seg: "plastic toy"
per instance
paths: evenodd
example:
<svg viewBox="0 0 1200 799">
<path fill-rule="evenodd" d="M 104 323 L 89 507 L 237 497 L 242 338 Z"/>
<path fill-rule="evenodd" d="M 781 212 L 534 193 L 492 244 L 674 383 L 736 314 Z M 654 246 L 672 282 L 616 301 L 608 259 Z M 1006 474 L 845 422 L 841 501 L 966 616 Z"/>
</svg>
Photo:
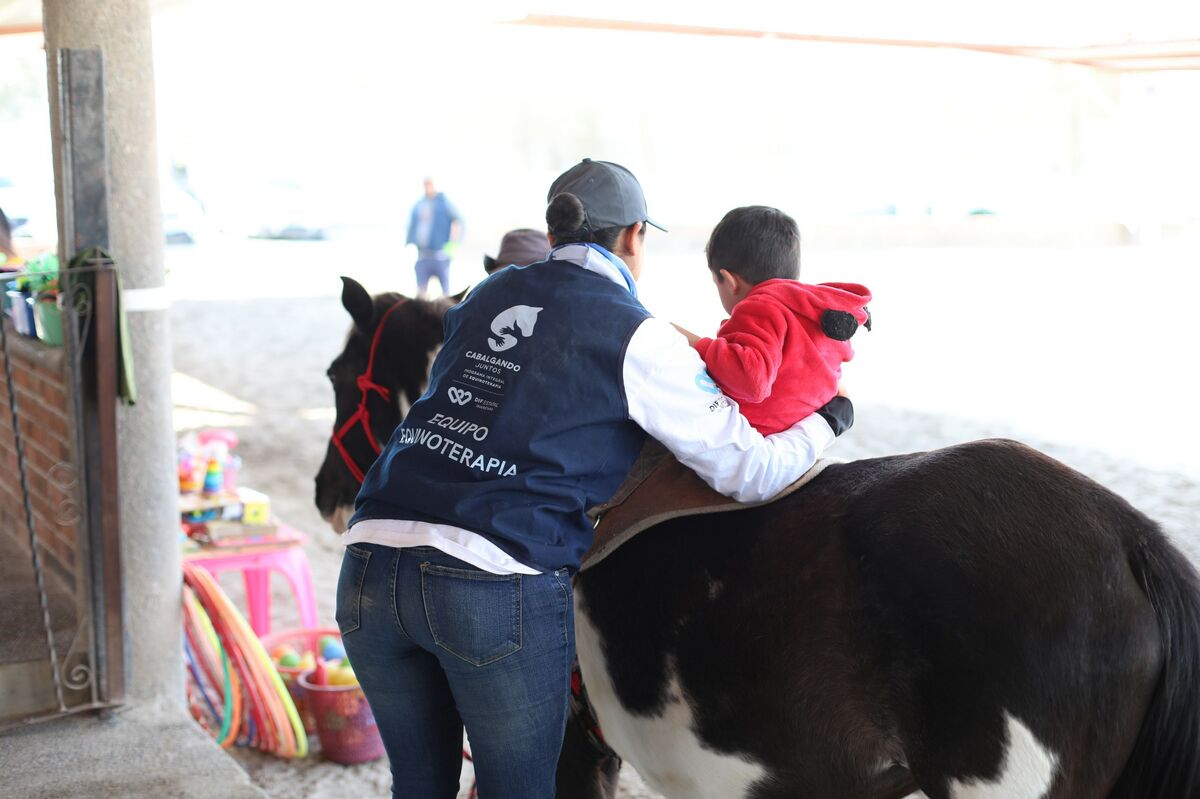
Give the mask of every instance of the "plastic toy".
<svg viewBox="0 0 1200 799">
<path fill-rule="evenodd" d="M 217 428 L 207 428 L 186 433 L 178 440 L 178 466 L 180 490 L 184 494 L 203 490 L 206 495 L 214 496 L 222 493 L 237 494 L 237 476 L 242 460 L 231 453 L 238 443 L 238 437 L 233 431 Z"/>
<path fill-rule="evenodd" d="M 333 685 L 356 685 L 358 682 L 353 669 L 346 665 L 331 670 L 328 674 L 328 684 Z"/>
<path fill-rule="evenodd" d="M 224 485 L 224 477 L 221 462 L 218 457 L 214 456 L 208 459 L 203 484 L 203 493 L 207 495 L 215 495 L 222 492 Z"/>
<path fill-rule="evenodd" d="M 340 641 L 331 637 L 322 638 L 319 644 L 322 658 L 328 661 L 332 661 L 339 660 L 345 657 L 345 651 Z"/>
<path fill-rule="evenodd" d="M 270 523 L 270 501 L 266 494 L 243 487 L 238 489 L 237 496 L 241 503 L 241 520 L 243 524 L 252 525 L 264 525 Z"/>
<path fill-rule="evenodd" d="M 308 750 L 307 735 L 290 694 L 259 639 L 211 575 L 192 564 L 184 563 L 184 650 L 191 679 L 187 685 L 193 715 L 224 748 L 239 744 L 249 745 L 284 758 L 304 757 Z"/>
<path fill-rule="evenodd" d="M 272 659 L 286 681 L 291 677 L 291 671 L 306 671 L 315 668 L 316 660 L 312 652 L 307 651 L 302 654 L 289 644 L 285 644 L 274 648 L 271 652 Z"/>
</svg>

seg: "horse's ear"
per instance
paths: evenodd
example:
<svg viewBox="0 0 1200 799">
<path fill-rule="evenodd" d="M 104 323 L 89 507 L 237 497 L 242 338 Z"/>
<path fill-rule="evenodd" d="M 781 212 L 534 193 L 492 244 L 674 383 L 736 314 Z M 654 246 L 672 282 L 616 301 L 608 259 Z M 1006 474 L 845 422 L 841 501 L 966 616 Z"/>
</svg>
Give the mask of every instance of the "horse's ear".
<svg viewBox="0 0 1200 799">
<path fill-rule="evenodd" d="M 342 276 L 343 285 L 342 298 L 342 304 L 360 330 L 369 330 L 373 315 L 373 302 L 370 295 L 362 285 L 350 277 Z"/>
<path fill-rule="evenodd" d="M 461 302 L 467 295 L 470 291 L 472 287 L 468 287 L 459 293 L 455 295 L 450 296 L 449 299 L 456 305 Z"/>
</svg>

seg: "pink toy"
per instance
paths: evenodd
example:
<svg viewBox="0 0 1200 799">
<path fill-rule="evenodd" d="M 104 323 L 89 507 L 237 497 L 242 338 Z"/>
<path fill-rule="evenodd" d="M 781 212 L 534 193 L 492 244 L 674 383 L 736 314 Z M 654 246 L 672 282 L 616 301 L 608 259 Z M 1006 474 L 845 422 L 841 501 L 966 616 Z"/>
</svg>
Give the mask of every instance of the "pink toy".
<svg viewBox="0 0 1200 799">
<path fill-rule="evenodd" d="M 186 555 L 186 561 L 203 568 L 215 577 L 224 571 L 237 570 L 242 571 L 246 592 L 250 626 L 259 637 L 271 633 L 271 606 L 270 571 L 281 572 L 287 580 L 297 603 L 301 624 L 304 628 L 316 628 L 318 623 L 315 595 L 309 562 L 300 543 L 304 536 L 281 524 L 278 530 L 293 537 L 283 546 L 256 545 L 242 550 L 204 550 Z"/>
<path fill-rule="evenodd" d="M 238 444 L 239 440 L 237 434 L 233 431 L 228 429 L 212 428 L 207 428 L 197 432 L 197 440 L 201 446 L 206 448 L 211 444 L 215 442 L 223 445 L 226 452 L 232 451 Z"/>
</svg>

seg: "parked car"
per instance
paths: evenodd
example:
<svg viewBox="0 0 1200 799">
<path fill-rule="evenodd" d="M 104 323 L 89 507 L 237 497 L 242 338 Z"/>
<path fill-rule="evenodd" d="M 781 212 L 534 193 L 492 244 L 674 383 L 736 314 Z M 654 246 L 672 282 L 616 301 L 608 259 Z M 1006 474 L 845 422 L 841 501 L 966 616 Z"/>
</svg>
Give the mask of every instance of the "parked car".
<svg viewBox="0 0 1200 799">
<path fill-rule="evenodd" d="M 13 235 L 17 235 L 18 230 L 28 221 L 27 216 L 21 216 L 25 211 L 21 206 L 21 202 L 14 183 L 11 179 L 0 176 L 0 210 L 3 210 L 11 228 Z"/>
<path fill-rule="evenodd" d="M 194 244 L 200 237 L 200 231 L 204 227 L 205 215 L 204 209 L 198 199 L 182 187 L 175 180 L 167 178 L 160 184 L 160 196 L 164 237 L 166 244 Z"/>
<path fill-rule="evenodd" d="M 248 186 L 248 195 L 251 199 L 249 207 L 253 215 L 247 219 L 249 235 L 255 238 L 302 240 L 320 240 L 326 238 L 329 225 L 318 202 L 319 192 L 307 190 L 299 184 L 288 180 L 270 180 Z"/>
<path fill-rule="evenodd" d="M 10 175 L 0 175 L 0 207 L 9 221 L 13 239 L 23 238 L 52 242 L 57 239 L 57 222 L 52 177 L 47 175 L 43 185 L 19 179 Z"/>
</svg>

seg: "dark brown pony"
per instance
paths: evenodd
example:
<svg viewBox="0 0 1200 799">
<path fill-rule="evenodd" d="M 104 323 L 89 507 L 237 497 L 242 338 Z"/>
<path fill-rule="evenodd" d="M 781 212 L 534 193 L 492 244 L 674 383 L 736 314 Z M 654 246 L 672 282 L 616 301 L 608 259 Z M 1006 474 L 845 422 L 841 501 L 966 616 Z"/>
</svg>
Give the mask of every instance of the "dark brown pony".
<svg viewBox="0 0 1200 799">
<path fill-rule="evenodd" d="M 431 360 L 443 341 L 443 318 L 446 310 L 462 299 L 462 295 L 431 300 L 409 299 L 395 293 L 384 293 L 372 298 L 358 282 L 344 277 L 343 304 L 354 323 L 342 353 L 332 362 L 326 373 L 334 390 L 337 423 L 317 478 L 315 502 L 322 516 L 336 527 L 345 522 L 362 480 L 355 475 L 368 469 L 378 454 L 377 445 L 382 446 L 426 387 Z M 383 352 L 368 367 L 372 348 Z M 387 316 L 386 330 L 377 324 Z M 357 414 L 362 421 L 347 424 Z"/>
<path fill-rule="evenodd" d="M 1165 799 L 1200 797 L 1200 586 L 1195 571 L 1152 521 L 1105 488 L 1043 454 L 1011 441 L 977 441 L 940 450 L 831 465 L 804 488 L 770 505 L 669 521 L 644 532 L 576 579 L 578 655 L 605 738 L 654 788 L 671 797 L 814 797 L 818 799 L 896 798 Z M 376 326 L 396 296 L 371 297 L 349 280 L 342 300 L 356 322 L 345 349 L 331 368 L 341 427 L 362 399 L 356 383 L 378 338 L 376 381 L 414 402 L 441 336 L 439 308 L 407 300 L 376 337 Z M 569 727 L 560 766 L 560 797 L 612 797 L 616 762 L 587 746 L 577 719 Z M 333 446 L 317 478 L 317 505 L 328 519 L 353 500 L 357 485 Z M 375 438 L 385 442 L 402 411 L 372 412 Z M 345 439 L 357 459 L 373 461 L 369 446 Z"/>
</svg>

